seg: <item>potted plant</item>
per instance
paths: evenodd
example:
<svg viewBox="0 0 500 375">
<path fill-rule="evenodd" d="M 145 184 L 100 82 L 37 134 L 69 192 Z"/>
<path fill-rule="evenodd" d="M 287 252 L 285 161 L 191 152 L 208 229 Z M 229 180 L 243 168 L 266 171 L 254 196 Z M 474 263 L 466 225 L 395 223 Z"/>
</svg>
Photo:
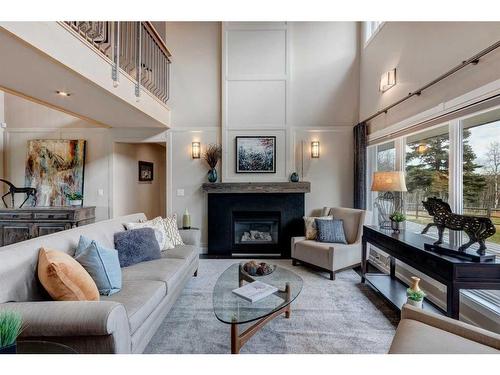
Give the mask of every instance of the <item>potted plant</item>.
<svg viewBox="0 0 500 375">
<path fill-rule="evenodd" d="M 420 288 L 419 286 L 420 278 L 416 277 L 412 276 L 414 277 L 411 277 L 412 281 L 412 285 L 407 289 L 407 303 L 416 307 L 422 308 L 423 300 L 426 295 Z"/>
<path fill-rule="evenodd" d="M 401 223 L 402 223 L 406 220 L 406 216 L 402 213 L 397 211 L 390 215 L 391 225 L 391 227 L 395 233 L 399 233 L 401 228 Z"/>
<path fill-rule="evenodd" d="M 69 204 L 72 206 L 80 206 L 82 205 L 83 195 L 80 193 L 78 192 L 72 191 L 70 192 L 66 192 L 65 195 L 69 200 Z"/>
<path fill-rule="evenodd" d="M 222 149 L 220 145 L 210 144 L 207 148 L 206 152 L 205 152 L 203 157 L 205 161 L 206 161 L 210 168 L 208 175 L 208 181 L 212 183 L 216 182 L 218 177 L 216 167 L 222 155 Z"/>
<path fill-rule="evenodd" d="M 16 342 L 17 338 L 20 334 L 22 329 L 22 318 L 20 314 L 16 312 L 12 311 L 2 311 L 0 314 L 0 354 L 16 354 Z"/>
</svg>

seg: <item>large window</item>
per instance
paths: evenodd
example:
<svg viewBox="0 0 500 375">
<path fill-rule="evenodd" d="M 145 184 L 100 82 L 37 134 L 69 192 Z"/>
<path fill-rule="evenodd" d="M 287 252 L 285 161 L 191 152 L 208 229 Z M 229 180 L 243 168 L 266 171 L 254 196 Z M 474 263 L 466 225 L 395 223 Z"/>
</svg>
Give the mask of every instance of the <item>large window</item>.
<svg viewBox="0 0 500 375">
<path fill-rule="evenodd" d="M 422 205 L 422 201 L 429 197 L 438 197 L 448 202 L 449 184 L 449 145 L 448 126 L 441 127 L 413 135 L 407 138 L 405 155 L 406 169 L 406 183 L 408 191 L 405 195 L 406 200 L 405 204 L 407 217 L 411 229 L 417 230 L 421 228 L 432 221 L 432 219 Z"/>
</svg>

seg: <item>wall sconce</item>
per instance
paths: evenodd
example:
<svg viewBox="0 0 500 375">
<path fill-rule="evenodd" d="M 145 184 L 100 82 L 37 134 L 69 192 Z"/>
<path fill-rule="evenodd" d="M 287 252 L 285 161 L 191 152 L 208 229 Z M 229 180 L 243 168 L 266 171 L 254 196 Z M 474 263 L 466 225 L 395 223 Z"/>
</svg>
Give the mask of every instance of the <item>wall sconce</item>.
<svg viewBox="0 0 500 375">
<path fill-rule="evenodd" d="M 200 159 L 201 151 L 201 147 L 200 142 L 192 142 L 192 159 Z"/>
<path fill-rule="evenodd" d="M 379 91 L 384 92 L 388 90 L 396 85 L 396 70 L 395 68 L 391 70 L 382 74 L 380 81 Z"/>
<path fill-rule="evenodd" d="M 311 143 L 311 158 L 319 158 L 320 156 L 320 142 L 318 141 L 314 141 L 312 142 Z"/>
</svg>

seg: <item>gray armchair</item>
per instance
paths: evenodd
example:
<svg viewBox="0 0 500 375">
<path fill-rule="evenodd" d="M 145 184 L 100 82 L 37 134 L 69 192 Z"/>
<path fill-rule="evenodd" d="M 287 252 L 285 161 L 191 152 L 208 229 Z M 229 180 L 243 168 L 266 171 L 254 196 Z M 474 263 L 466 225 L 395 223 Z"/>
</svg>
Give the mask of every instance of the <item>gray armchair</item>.
<svg viewBox="0 0 500 375">
<path fill-rule="evenodd" d="M 334 218 L 343 220 L 344 230 L 348 244 L 328 243 L 324 243 L 313 240 L 306 240 L 305 237 L 292 237 L 291 250 L 292 262 L 294 266 L 300 263 L 311 266 L 324 271 L 329 272 L 331 281 L 335 279 L 335 273 L 345 269 L 353 267 L 360 264 L 361 260 L 361 240 L 363 225 L 368 223 L 368 216 L 366 211 L 362 210 L 347 208 L 331 208 L 328 214 L 333 216 Z"/>
</svg>

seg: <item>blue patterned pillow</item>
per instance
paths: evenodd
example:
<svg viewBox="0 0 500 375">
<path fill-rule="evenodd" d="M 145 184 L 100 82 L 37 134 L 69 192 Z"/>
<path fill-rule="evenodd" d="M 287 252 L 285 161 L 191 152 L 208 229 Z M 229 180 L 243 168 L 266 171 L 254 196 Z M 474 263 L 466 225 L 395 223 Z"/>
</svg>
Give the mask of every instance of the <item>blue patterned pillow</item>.
<svg viewBox="0 0 500 375">
<path fill-rule="evenodd" d="M 160 248 L 156 238 L 154 229 L 150 228 L 140 228 L 116 233 L 115 232 L 114 237 L 115 248 L 117 249 L 121 267 L 127 267 L 141 262 L 153 260 L 161 258 Z"/>
<path fill-rule="evenodd" d="M 317 240 L 318 242 L 347 244 L 344 231 L 343 224 L 343 220 L 338 219 L 328 220 L 320 219 L 316 219 L 317 235 Z"/>
</svg>

